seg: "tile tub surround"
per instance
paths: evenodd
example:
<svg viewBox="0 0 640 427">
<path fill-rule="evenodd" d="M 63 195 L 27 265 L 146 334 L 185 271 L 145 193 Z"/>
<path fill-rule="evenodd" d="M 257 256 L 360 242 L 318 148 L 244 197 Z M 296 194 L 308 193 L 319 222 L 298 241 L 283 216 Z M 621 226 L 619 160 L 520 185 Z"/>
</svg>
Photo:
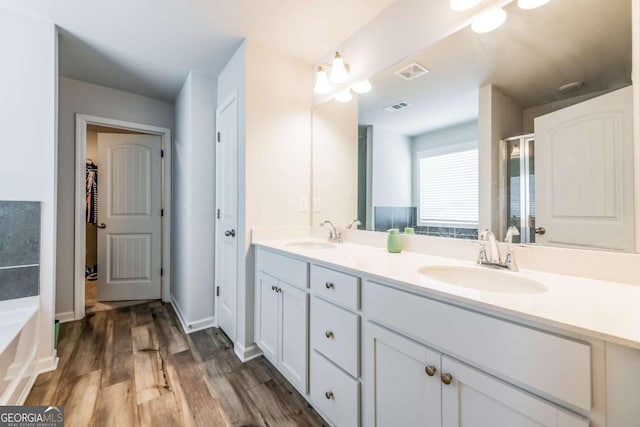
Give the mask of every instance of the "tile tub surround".
<svg viewBox="0 0 640 427">
<path fill-rule="evenodd" d="M 25 201 L 0 201 L 0 300 L 6 300 L 39 295 L 39 267 L 40 245 L 40 203 Z"/>
<path fill-rule="evenodd" d="M 415 227 L 416 223 L 417 207 L 374 207 L 374 218 L 375 222 L 374 227 L 375 231 L 381 231 L 385 232 L 389 229 L 394 228 L 398 228 L 402 232 L 405 227 Z"/>
<path fill-rule="evenodd" d="M 540 324 L 585 336 L 596 338 L 634 348 L 640 349 L 640 313 L 637 309 L 637 303 L 640 299 L 640 286 L 601 280 L 522 269 L 516 275 L 539 282 L 548 288 L 547 292 L 523 296 L 518 294 L 487 292 L 451 285 L 421 276 L 417 269 L 426 266 L 457 266 L 476 269 L 474 261 L 410 252 L 390 254 L 382 247 L 348 243 L 337 245 L 331 249 L 307 249 L 288 245 L 301 239 L 295 238 L 272 240 L 255 238 L 273 233 L 254 233 L 254 244 L 290 255 L 336 267 L 345 271 L 385 283 L 391 282 L 406 290 L 452 303 Z M 477 249 L 474 244 L 462 243 L 470 249 Z M 312 231 L 311 236 L 304 238 L 306 242 L 318 234 Z"/>
</svg>

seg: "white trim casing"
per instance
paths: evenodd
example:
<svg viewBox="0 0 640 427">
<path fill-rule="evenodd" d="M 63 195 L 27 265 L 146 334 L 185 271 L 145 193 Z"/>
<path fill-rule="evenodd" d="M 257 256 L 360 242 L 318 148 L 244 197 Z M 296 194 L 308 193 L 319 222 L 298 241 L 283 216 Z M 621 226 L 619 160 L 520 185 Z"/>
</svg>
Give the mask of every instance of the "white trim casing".
<svg viewBox="0 0 640 427">
<path fill-rule="evenodd" d="M 171 253 L 171 167 L 172 136 L 171 129 L 167 128 L 76 113 L 76 127 L 75 150 L 76 154 L 75 175 L 75 226 L 74 249 L 74 316 L 76 320 L 84 318 L 85 312 L 84 302 L 85 298 L 84 276 L 86 241 L 85 216 L 85 179 L 86 141 L 87 125 L 92 124 L 162 136 L 162 149 L 164 154 L 162 165 L 162 208 L 164 212 L 162 219 L 162 261 L 163 275 L 161 279 L 162 299 L 165 303 L 170 301 Z M 60 313 L 60 317 L 68 315 L 66 313 Z"/>
<path fill-rule="evenodd" d="M 216 327 L 216 320 L 215 316 L 211 317 L 204 318 L 192 323 L 188 323 L 180 307 L 175 298 L 171 294 L 171 300 L 170 302 L 173 307 L 182 329 L 185 334 L 189 334 L 194 332 L 212 327 Z"/>
<path fill-rule="evenodd" d="M 236 341 L 234 344 L 234 352 L 241 362 L 244 363 L 254 359 L 262 355 L 263 354 L 259 347 L 255 343 L 245 348 L 240 342 Z"/>
<path fill-rule="evenodd" d="M 55 319 L 60 321 L 60 323 L 65 323 L 67 322 L 76 320 L 74 311 L 70 311 L 68 312 L 58 313 L 55 315 Z"/>
</svg>

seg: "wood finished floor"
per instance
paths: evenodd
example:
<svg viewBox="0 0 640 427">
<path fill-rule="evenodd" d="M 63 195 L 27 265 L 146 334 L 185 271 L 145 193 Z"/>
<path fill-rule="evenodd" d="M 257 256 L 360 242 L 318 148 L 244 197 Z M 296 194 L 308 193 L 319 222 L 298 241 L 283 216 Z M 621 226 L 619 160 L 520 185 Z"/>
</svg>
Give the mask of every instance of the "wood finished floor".
<svg viewBox="0 0 640 427">
<path fill-rule="evenodd" d="M 82 320 L 62 324 L 58 346 L 59 368 L 39 376 L 24 405 L 65 405 L 65 426 L 207 426 L 324 426 L 323 421 L 304 399 L 263 356 L 243 364 L 235 357 L 231 342 L 219 329 L 211 328 L 186 335 L 181 330 L 171 306 L 157 301 L 95 313 Z"/>
</svg>

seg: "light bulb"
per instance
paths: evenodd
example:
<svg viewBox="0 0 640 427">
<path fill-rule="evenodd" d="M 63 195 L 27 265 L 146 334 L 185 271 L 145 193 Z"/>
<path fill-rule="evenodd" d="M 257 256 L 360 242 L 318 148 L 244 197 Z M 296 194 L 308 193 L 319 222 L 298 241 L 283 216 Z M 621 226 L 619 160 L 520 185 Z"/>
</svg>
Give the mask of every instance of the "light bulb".
<svg viewBox="0 0 640 427">
<path fill-rule="evenodd" d="M 507 16 L 506 12 L 501 8 L 495 8 L 482 13 L 475 18 L 471 24 L 471 28 L 474 32 L 479 33 L 487 33 L 492 31 L 496 29 L 502 25 L 505 21 Z"/>
<path fill-rule="evenodd" d="M 334 94 L 333 97 L 336 101 L 344 103 L 348 102 L 352 100 L 352 95 L 350 89 L 345 89 L 347 90 L 340 91 Z"/>
<path fill-rule="evenodd" d="M 354 83 L 351 87 L 351 88 L 354 92 L 358 94 L 362 94 L 370 92 L 372 88 L 372 86 L 369 80 L 365 80 Z"/>
<path fill-rule="evenodd" d="M 316 81 L 314 89 L 314 93 L 319 94 L 326 94 L 334 90 L 329 81 L 326 71 L 320 66 L 318 69 L 316 76 Z"/>
<path fill-rule="evenodd" d="M 455 11 L 462 11 L 470 9 L 474 7 L 479 4 L 482 0 L 451 0 L 450 3 L 450 8 Z"/>
<path fill-rule="evenodd" d="M 334 83 L 342 83 L 348 81 L 349 73 L 347 69 L 343 59 L 340 54 L 336 52 L 332 64 L 330 77 L 330 81 Z"/>
<path fill-rule="evenodd" d="M 522 9 L 534 9 L 542 6 L 550 2 L 552 0 L 518 0 L 518 6 Z"/>
</svg>

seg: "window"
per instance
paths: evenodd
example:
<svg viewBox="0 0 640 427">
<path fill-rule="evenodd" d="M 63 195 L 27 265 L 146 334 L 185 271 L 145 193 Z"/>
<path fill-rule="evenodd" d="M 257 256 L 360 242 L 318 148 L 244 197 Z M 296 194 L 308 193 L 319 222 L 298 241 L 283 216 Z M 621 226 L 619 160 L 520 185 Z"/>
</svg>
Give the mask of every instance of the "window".
<svg viewBox="0 0 640 427">
<path fill-rule="evenodd" d="M 441 149 L 418 152 L 418 186 L 419 208 L 419 224 L 425 226 L 467 227 L 472 228 L 478 227 L 478 151 L 476 142 L 453 147 L 453 152 L 449 146 L 446 152 Z"/>
</svg>

